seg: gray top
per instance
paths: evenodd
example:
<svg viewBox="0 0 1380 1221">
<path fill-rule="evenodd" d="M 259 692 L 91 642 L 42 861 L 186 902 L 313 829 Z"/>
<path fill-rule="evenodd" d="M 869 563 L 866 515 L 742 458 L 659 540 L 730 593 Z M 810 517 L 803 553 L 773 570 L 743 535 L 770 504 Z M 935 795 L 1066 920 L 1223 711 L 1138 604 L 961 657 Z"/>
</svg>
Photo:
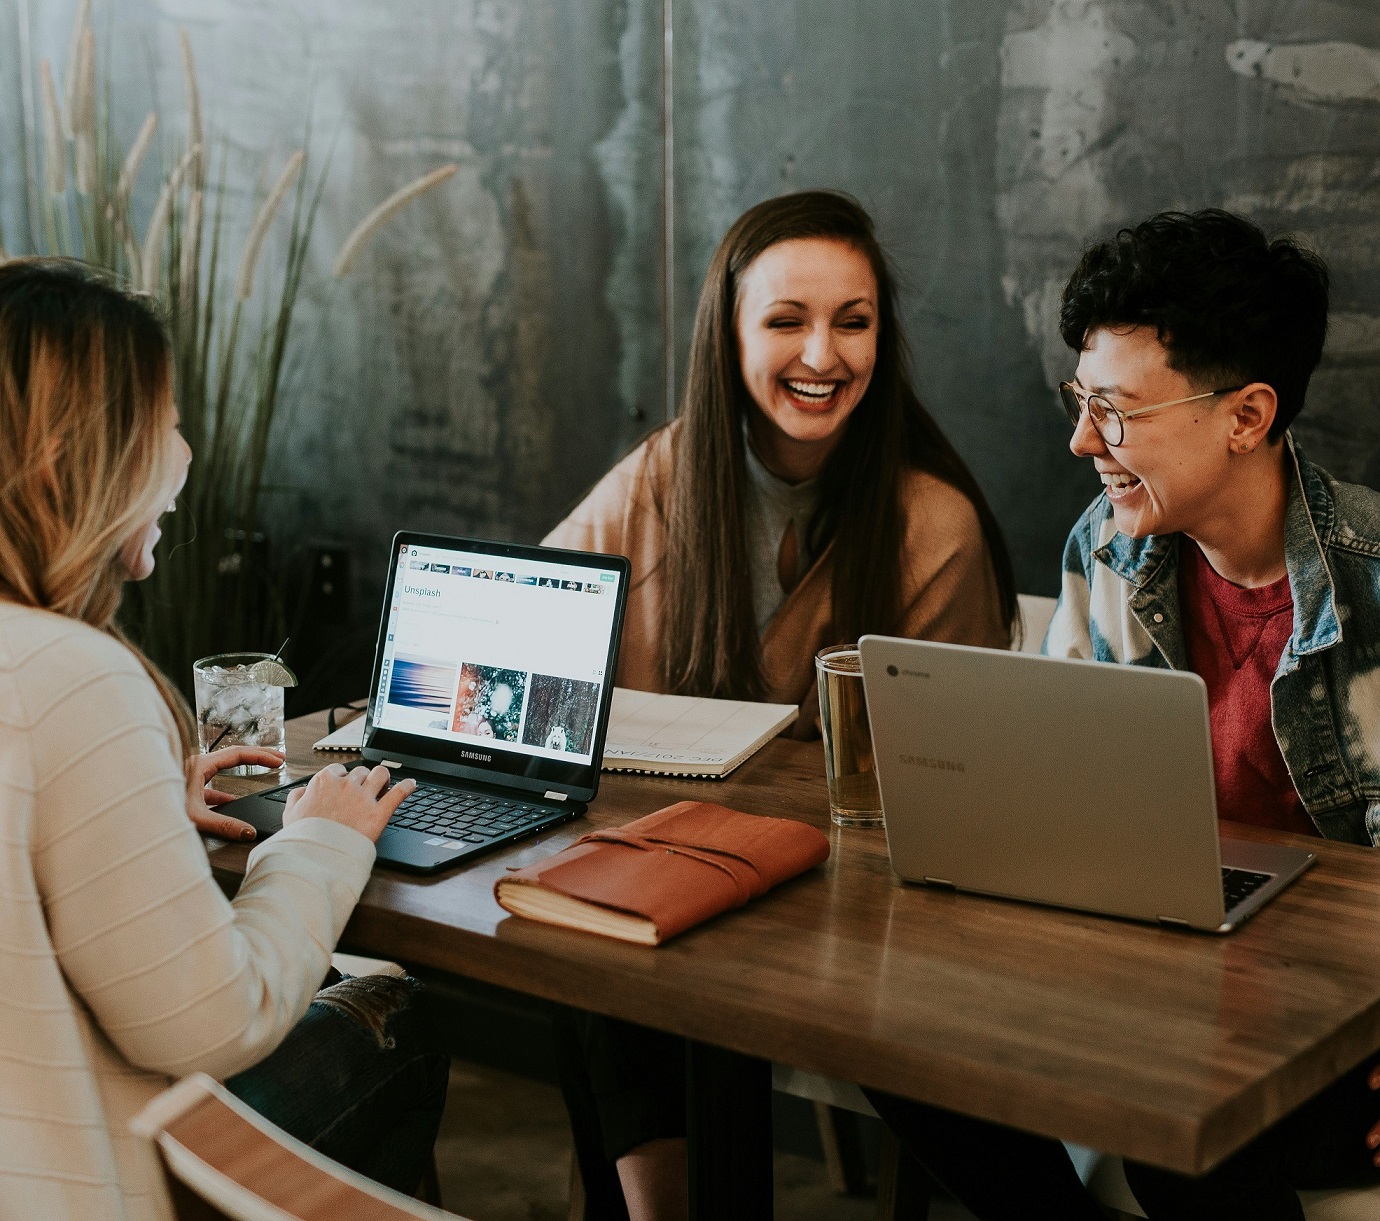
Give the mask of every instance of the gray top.
<svg viewBox="0 0 1380 1221">
<path fill-rule="evenodd" d="M 814 557 L 807 554 L 805 534 L 818 500 L 818 479 L 795 484 L 788 483 L 768 470 L 756 453 L 744 428 L 747 478 L 745 493 L 745 519 L 747 555 L 752 586 L 755 624 L 760 637 L 788 595 L 782 587 L 779 572 L 780 549 L 788 526 L 794 521 L 797 543 L 797 571 L 791 588 L 803 577 Z"/>
</svg>

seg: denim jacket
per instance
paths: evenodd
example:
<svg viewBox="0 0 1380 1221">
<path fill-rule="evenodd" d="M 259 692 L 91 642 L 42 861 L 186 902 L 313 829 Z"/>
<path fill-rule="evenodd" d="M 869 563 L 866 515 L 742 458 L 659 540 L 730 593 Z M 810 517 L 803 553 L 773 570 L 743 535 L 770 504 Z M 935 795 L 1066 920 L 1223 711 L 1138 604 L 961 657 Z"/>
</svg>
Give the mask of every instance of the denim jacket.
<svg viewBox="0 0 1380 1221">
<path fill-rule="evenodd" d="M 1272 725 L 1293 783 L 1309 815 L 1323 837 L 1368 845 L 1380 844 L 1380 494 L 1365 487 L 1340 483 L 1309 461 L 1290 436 L 1286 441 L 1295 476 L 1290 485 L 1285 532 L 1286 565 L 1294 600 L 1293 630 L 1271 684 Z M 1178 588 L 1178 535 L 1164 535 L 1133 539 L 1117 533 L 1110 504 L 1104 493 L 1093 502 L 1073 528 L 1065 547 L 1061 596 L 1042 649 L 1049 655 L 1178 669 L 1188 668 Z M 1145 757 L 1152 757 L 1153 743 L 1145 743 Z"/>
</svg>

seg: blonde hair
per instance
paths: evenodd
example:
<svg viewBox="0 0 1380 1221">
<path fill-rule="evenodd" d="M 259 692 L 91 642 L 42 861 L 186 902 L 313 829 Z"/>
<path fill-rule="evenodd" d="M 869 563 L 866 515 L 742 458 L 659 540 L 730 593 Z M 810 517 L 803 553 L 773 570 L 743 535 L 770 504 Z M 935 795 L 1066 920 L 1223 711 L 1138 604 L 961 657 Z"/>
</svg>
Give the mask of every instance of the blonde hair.
<svg viewBox="0 0 1380 1221">
<path fill-rule="evenodd" d="M 184 756 L 195 751 L 194 721 L 185 700 L 163 674 L 125 637 L 115 620 L 127 571 L 121 552 L 130 540 L 164 506 L 173 477 L 166 438 L 173 411 L 171 354 L 167 333 L 150 300 L 123 291 L 90 266 L 62 259 L 15 259 L 0 266 L 0 594 L 18 603 L 75 618 L 120 640 L 136 654 L 176 720 Z"/>
</svg>

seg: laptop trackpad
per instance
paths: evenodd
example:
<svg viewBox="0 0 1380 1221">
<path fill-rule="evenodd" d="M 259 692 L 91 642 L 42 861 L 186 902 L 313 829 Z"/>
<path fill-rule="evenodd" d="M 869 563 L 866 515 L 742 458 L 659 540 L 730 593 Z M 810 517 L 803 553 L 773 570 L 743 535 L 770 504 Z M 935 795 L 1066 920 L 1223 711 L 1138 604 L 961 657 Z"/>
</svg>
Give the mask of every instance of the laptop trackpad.
<svg viewBox="0 0 1380 1221">
<path fill-rule="evenodd" d="M 270 795 L 254 794 L 216 808 L 217 812 L 239 819 L 252 825 L 258 834 L 257 838 L 261 841 L 281 830 L 287 790 L 273 790 Z"/>
</svg>

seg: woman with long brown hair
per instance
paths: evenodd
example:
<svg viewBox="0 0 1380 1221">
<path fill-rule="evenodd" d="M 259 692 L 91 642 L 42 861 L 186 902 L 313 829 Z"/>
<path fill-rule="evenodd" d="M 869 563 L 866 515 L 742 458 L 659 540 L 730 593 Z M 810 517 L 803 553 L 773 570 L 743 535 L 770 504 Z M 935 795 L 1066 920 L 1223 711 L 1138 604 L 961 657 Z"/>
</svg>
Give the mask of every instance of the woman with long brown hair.
<svg viewBox="0 0 1380 1221">
<path fill-rule="evenodd" d="M 114 620 L 124 582 L 151 573 L 159 521 L 183 485 L 191 453 L 178 430 L 168 338 L 148 299 L 125 293 L 80 263 L 33 259 L 0 264 L 0 870 L 0 970 L 7 982 L 6 1018 L 0 1029 L 0 1126 L 6 1162 L 0 1178 L 0 1216 L 62 1219 L 171 1218 L 155 1148 L 129 1135 L 129 1118 L 175 1077 L 204 1070 L 301 1140 L 389 1185 L 411 1190 L 424 1170 L 443 1105 L 447 1059 L 421 1032 L 409 981 L 343 981 L 319 992 L 335 943 L 369 875 L 377 837 L 411 785 L 387 790 L 384 770 L 326 768 L 286 810 L 283 832 L 254 851 L 238 896 L 228 902 L 213 879 L 196 827 L 242 839 L 249 828 L 210 809 L 207 785 L 218 770 L 243 763 L 282 765 L 276 752 L 237 747 L 197 757 L 191 714 L 175 688 L 123 637 Z"/>
<path fill-rule="evenodd" d="M 747 211 L 725 235 L 710 264 L 699 301 L 681 412 L 620 462 L 545 540 L 553 545 L 619 552 L 633 559 L 633 576 L 618 673 L 619 684 L 648 690 L 809 703 L 814 651 L 873 631 L 1006 647 L 1016 613 L 1014 578 L 999 527 L 970 471 L 920 402 L 913 387 L 898 315 L 894 277 L 867 214 L 850 196 L 811 190 L 767 201 Z"/>
<path fill-rule="evenodd" d="M 1001 532 L 972 474 L 923 406 L 913 388 L 891 270 L 864 209 L 844 193 L 808 190 L 750 208 L 727 232 L 711 262 L 700 297 L 681 412 L 620 462 L 545 541 L 554 545 L 627 554 L 633 567 L 617 682 L 651 691 L 800 703 L 799 734 L 818 732 L 813 656 L 822 648 L 871 632 L 1006 648 L 1017 613 L 1014 578 Z M 563 1010 L 556 1023 L 563 1080 L 592 1217 L 672 1218 L 685 1215 L 683 1050 L 675 1039 L 623 1023 Z"/>
</svg>

